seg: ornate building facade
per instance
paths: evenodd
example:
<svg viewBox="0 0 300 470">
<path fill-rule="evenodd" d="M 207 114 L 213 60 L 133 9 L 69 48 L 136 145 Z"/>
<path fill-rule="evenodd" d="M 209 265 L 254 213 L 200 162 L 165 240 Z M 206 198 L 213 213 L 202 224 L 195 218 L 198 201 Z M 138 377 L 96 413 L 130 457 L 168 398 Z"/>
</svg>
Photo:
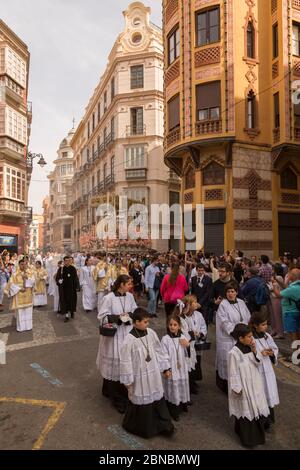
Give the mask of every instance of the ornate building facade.
<svg viewBox="0 0 300 470">
<path fill-rule="evenodd" d="M 300 78 L 300 0 L 163 0 L 163 9 L 165 60 L 165 163 L 182 178 L 181 204 L 204 204 L 204 250 L 219 254 L 228 249 L 239 249 L 250 255 L 264 252 L 276 258 L 286 250 L 300 256 L 300 105 L 293 102 L 294 81 Z"/>
<path fill-rule="evenodd" d="M 49 208 L 49 225 L 50 231 L 48 240 L 51 249 L 56 252 L 65 253 L 72 251 L 72 224 L 73 218 L 69 213 L 69 203 L 68 199 L 69 191 L 69 186 L 72 186 L 74 173 L 73 152 L 71 145 L 71 141 L 74 135 L 75 130 L 73 127 L 62 141 L 57 152 L 57 158 L 54 162 L 55 168 L 48 177 L 50 181 Z"/>
<path fill-rule="evenodd" d="M 150 22 L 150 10 L 140 2 L 133 2 L 124 13 L 125 21 L 125 29 L 118 37 L 108 58 L 108 65 L 88 104 L 83 118 L 76 131 L 71 144 L 74 151 L 75 168 L 73 200 L 71 210 L 74 219 L 73 226 L 73 236 L 76 249 L 95 249 L 101 247 L 95 233 L 97 221 L 96 211 L 99 204 L 109 202 L 119 210 L 119 196 L 127 195 L 129 202 L 144 203 L 149 209 L 152 204 L 169 203 L 170 198 L 176 199 L 179 195 L 180 187 L 176 175 L 172 175 L 163 162 L 163 121 L 164 111 L 163 88 L 163 51 L 162 30 Z M 169 240 L 159 240 L 147 241 L 142 239 L 137 242 L 126 240 L 115 240 L 104 244 L 104 248 L 115 250 L 143 247 L 150 247 L 160 250 L 168 250 Z"/>
<path fill-rule="evenodd" d="M 28 189 L 31 173 L 31 164 L 27 165 L 27 150 L 29 141 L 32 116 L 32 106 L 27 100 L 28 93 L 29 63 L 30 56 L 27 46 L 4 22 L 0 20 L 0 251 L 6 248 L 14 252 L 21 252 L 26 249 L 29 238 L 28 228 L 32 218 L 32 209 L 28 207 Z"/>
</svg>

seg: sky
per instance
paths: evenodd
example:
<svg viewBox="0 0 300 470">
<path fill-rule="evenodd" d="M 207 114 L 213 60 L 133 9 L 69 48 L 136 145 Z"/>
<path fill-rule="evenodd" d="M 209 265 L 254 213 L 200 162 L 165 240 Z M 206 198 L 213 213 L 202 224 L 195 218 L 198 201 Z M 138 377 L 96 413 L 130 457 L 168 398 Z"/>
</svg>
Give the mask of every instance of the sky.
<svg viewBox="0 0 300 470">
<path fill-rule="evenodd" d="M 35 159 L 29 195 L 29 206 L 33 206 L 35 213 L 42 213 L 42 200 L 48 194 L 49 184 L 46 176 L 53 170 L 53 162 L 60 143 L 72 127 L 73 116 L 75 120 L 75 127 L 83 116 L 85 108 L 106 67 L 108 55 L 119 33 L 123 31 L 125 23 L 122 13 L 130 3 L 131 0 L 0 0 L 0 17 L 28 46 L 31 54 L 29 80 L 29 99 L 33 104 L 33 118 L 29 149 L 34 153 L 42 153 L 48 164 L 42 169 L 38 167 Z M 161 0 L 143 0 L 145 5 L 152 8 L 151 21 L 161 27 Z"/>
</svg>

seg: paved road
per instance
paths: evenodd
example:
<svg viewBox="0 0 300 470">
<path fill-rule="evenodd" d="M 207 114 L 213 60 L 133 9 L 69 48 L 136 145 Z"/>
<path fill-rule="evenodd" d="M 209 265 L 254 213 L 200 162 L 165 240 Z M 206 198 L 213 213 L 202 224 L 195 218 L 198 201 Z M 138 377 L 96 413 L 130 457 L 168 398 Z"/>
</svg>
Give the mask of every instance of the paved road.
<svg viewBox="0 0 300 470">
<path fill-rule="evenodd" d="M 50 307 L 34 311 L 34 325 L 33 332 L 25 333 L 17 333 L 12 325 L 13 314 L 9 313 L 0 314 L 1 339 L 7 343 L 7 364 L 0 367 L 0 449 L 94 449 L 99 450 L 124 449 L 164 449 L 168 450 L 185 449 L 242 449 L 234 433 L 232 422 L 229 418 L 227 400 L 215 386 L 214 377 L 214 349 L 206 352 L 203 361 L 204 380 L 201 384 L 200 394 L 192 397 L 194 404 L 176 425 L 177 431 L 173 438 L 157 437 L 147 441 L 124 432 L 121 426 L 122 416 L 116 412 L 100 393 L 101 381 L 95 366 L 95 360 L 99 341 L 96 314 L 86 314 L 79 308 L 74 320 L 66 324 L 54 314 Z M 277 372 L 281 400 L 281 404 L 276 413 L 277 423 L 274 432 L 267 435 L 267 444 L 259 448 L 270 449 L 300 449 L 299 425 L 300 419 L 300 376 L 280 365 Z M 152 321 L 152 327 L 161 335 L 164 331 L 164 314 L 161 309 L 159 318 Z M 214 340 L 214 328 L 210 326 L 210 337 Z"/>
</svg>

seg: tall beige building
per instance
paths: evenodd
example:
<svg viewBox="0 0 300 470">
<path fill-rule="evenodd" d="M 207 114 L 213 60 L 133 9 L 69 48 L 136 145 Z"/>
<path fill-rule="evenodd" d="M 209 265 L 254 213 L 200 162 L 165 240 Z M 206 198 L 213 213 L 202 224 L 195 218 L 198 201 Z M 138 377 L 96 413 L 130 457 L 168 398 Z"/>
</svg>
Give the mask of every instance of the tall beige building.
<svg viewBox="0 0 300 470">
<path fill-rule="evenodd" d="M 150 208 L 151 204 L 167 203 L 179 200 L 179 180 L 170 173 L 163 160 L 163 126 L 164 112 L 163 89 L 163 45 L 161 29 L 150 22 L 150 9 L 140 2 L 133 2 L 124 13 L 125 29 L 118 37 L 109 55 L 107 67 L 86 108 L 84 116 L 76 131 L 71 143 L 74 152 L 75 170 L 71 211 L 73 218 L 73 236 L 75 249 L 95 249 L 101 246 L 95 237 L 96 217 L 96 209 L 100 203 L 110 201 L 117 209 L 120 195 L 126 195 L 131 203 L 136 202 L 144 203 Z M 139 247 L 148 246 L 160 250 L 166 250 L 169 246 L 169 240 L 154 240 L 150 243 L 139 242 Z M 108 249 L 129 248 L 134 247 L 134 243 L 114 241 L 106 245 Z"/>
<path fill-rule="evenodd" d="M 72 250 L 72 217 L 68 212 L 68 199 L 67 201 L 68 186 L 72 184 L 74 171 L 73 164 L 73 152 L 70 144 L 75 132 L 73 127 L 62 141 L 57 152 L 57 158 L 54 162 L 55 168 L 48 177 L 50 181 L 50 203 L 48 211 L 49 211 L 50 232 L 49 243 L 52 250 L 59 252 L 67 252 Z"/>
<path fill-rule="evenodd" d="M 30 233 L 29 244 L 29 253 L 32 254 L 36 254 L 43 249 L 43 243 L 44 245 L 43 236 L 43 231 L 44 219 L 43 215 L 33 214 L 33 219 L 30 225 L 29 229 Z"/>
<path fill-rule="evenodd" d="M 32 209 L 28 207 L 28 189 L 31 172 L 31 165 L 26 164 L 32 116 L 32 104 L 27 102 L 28 90 L 29 64 L 30 56 L 27 45 L 0 19 L 0 251 L 6 248 L 14 252 L 23 251 L 27 246 L 28 227 L 32 218 Z"/>
</svg>

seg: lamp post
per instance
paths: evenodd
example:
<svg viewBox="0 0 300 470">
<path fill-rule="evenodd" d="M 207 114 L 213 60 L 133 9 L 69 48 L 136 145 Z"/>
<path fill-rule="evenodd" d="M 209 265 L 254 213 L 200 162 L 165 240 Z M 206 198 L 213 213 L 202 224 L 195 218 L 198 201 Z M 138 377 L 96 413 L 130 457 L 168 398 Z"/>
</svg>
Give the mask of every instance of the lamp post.
<svg viewBox="0 0 300 470">
<path fill-rule="evenodd" d="M 35 154 L 37 153 L 28 152 L 27 155 L 27 166 L 32 169 L 34 159 L 38 158 L 38 161 L 37 163 L 42 169 L 47 163 L 41 153 Z"/>
</svg>

